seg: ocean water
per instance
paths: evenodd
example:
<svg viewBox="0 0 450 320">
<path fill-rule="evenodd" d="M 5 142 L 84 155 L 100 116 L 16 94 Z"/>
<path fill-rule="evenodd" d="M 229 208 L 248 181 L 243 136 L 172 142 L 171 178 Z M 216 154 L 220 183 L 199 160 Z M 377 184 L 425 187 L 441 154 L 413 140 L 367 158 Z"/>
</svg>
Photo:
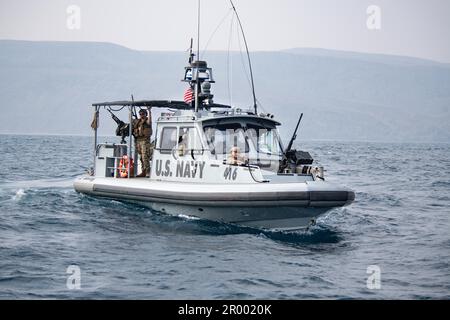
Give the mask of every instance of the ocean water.
<svg viewBox="0 0 450 320">
<path fill-rule="evenodd" d="M 113 200 L 99 199 L 76 193 L 72 187 L 73 179 L 91 165 L 92 138 L 87 137 L 21 136 L 1 135 L 2 174 L 0 180 L 0 298 L 13 299 L 19 298 L 168 299 L 357 299 L 450 299 L 450 144 L 402 144 L 347 142 L 300 142 L 301 148 L 309 151 L 325 167 L 328 180 L 337 181 L 356 190 L 356 200 L 351 206 L 335 209 L 323 216 L 312 229 L 294 233 L 267 232 L 207 221 L 168 216 L 142 207 Z M 66 285 L 73 275 L 67 270 L 71 264 L 80 269 L 80 289 Z M 373 267 L 381 272 L 372 275 Z"/>
</svg>

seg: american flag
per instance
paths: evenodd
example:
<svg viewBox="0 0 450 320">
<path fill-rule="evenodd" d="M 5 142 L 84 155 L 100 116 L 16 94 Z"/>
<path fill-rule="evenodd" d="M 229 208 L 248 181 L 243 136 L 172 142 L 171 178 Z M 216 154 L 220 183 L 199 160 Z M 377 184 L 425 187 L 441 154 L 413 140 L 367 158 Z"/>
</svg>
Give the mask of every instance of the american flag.
<svg viewBox="0 0 450 320">
<path fill-rule="evenodd" d="M 194 93 L 191 87 L 190 87 L 185 91 L 184 96 L 184 102 L 188 104 L 190 104 L 192 102 L 194 95 Z"/>
</svg>

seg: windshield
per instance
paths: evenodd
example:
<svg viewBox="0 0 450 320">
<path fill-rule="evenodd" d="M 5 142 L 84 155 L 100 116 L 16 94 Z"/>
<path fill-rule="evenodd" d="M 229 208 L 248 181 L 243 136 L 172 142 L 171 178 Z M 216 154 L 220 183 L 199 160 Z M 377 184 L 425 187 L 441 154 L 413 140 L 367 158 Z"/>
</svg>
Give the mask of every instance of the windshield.
<svg viewBox="0 0 450 320">
<path fill-rule="evenodd" d="M 237 122 L 232 123 L 204 125 L 204 130 L 211 153 L 214 158 L 228 162 L 231 164 L 248 164 L 256 165 L 267 170 L 278 172 L 279 163 L 282 158 L 282 151 L 277 130 L 275 127 L 268 127 L 252 123 L 243 123 Z"/>
<path fill-rule="evenodd" d="M 253 144 L 256 148 L 257 152 L 261 154 L 261 153 L 271 155 L 281 156 L 282 154 L 277 130 L 274 128 L 269 128 L 252 125 L 247 125 L 247 129 L 246 131 L 248 136 L 251 140 Z"/>
</svg>

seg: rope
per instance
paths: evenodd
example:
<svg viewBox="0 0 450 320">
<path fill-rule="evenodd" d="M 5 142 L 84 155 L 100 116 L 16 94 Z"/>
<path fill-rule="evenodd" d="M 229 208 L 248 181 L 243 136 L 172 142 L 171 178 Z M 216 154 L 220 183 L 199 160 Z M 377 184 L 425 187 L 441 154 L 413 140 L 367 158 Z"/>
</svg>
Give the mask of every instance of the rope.
<svg viewBox="0 0 450 320">
<path fill-rule="evenodd" d="M 232 8 L 229 9 L 229 10 L 224 16 L 216 27 L 215 29 L 209 38 L 203 50 L 202 51 L 200 60 L 202 60 L 203 57 L 210 43 L 210 42 L 218 30 L 222 25 L 225 20 L 229 15 L 232 10 Z"/>
<path fill-rule="evenodd" d="M 254 181 L 258 183 L 266 183 L 270 181 L 267 180 L 261 180 L 263 181 L 256 180 L 256 179 L 253 175 L 250 165 L 249 161 L 247 164 L 247 169 L 248 167 L 251 176 Z"/>
<path fill-rule="evenodd" d="M 252 88 L 251 83 L 248 73 L 248 71 L 245 65 L 242 49 L 241 42 L 240 34 L 238 31 L 237 36 L 237 38 L 239 47 L 240 57 L 241 63 L 244 71 L 245 77 L 246 75 L 247 82 L 251 91 Z M 238 24 L 238 21 L 236 21 L 236 24 Z"/>
<path fill-rule="evenodd" d="M 125 106 L 123 106 L 116 110 L 114 109 L 110 106 L 109 105 L 109 109 L 112 111 L 117 112 L 122 110 Z"/>
</svg>

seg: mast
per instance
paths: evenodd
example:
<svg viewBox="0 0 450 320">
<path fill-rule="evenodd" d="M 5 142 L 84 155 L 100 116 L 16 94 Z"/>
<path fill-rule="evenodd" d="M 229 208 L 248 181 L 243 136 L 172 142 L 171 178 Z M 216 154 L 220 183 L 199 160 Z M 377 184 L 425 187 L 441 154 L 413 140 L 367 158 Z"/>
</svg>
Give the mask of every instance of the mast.
<svg viewBox="0 0 450 320">
<path fill-rule="evenodd" d="M 212 73 L 212 68 L 209 68 L 206 61 L 199 61 L 200 33 L 200 0 L 198 0 L 197 39 L 197 56 L 194 60 L 195 55 L 193 52 L 193 41 L 191 37 L 189 56 L 189 65 L 185 67 L 184 77 L 181 81 L 189 83 L 190 89 L 194 89 L 193 98 L 190 102 L 194 101 L 194 111 L 197 112 L 203 107 L 207 108 L 213 104 L 213 94 L 211 94 L 211 84 L 215 82 Z"/>
</svg>

